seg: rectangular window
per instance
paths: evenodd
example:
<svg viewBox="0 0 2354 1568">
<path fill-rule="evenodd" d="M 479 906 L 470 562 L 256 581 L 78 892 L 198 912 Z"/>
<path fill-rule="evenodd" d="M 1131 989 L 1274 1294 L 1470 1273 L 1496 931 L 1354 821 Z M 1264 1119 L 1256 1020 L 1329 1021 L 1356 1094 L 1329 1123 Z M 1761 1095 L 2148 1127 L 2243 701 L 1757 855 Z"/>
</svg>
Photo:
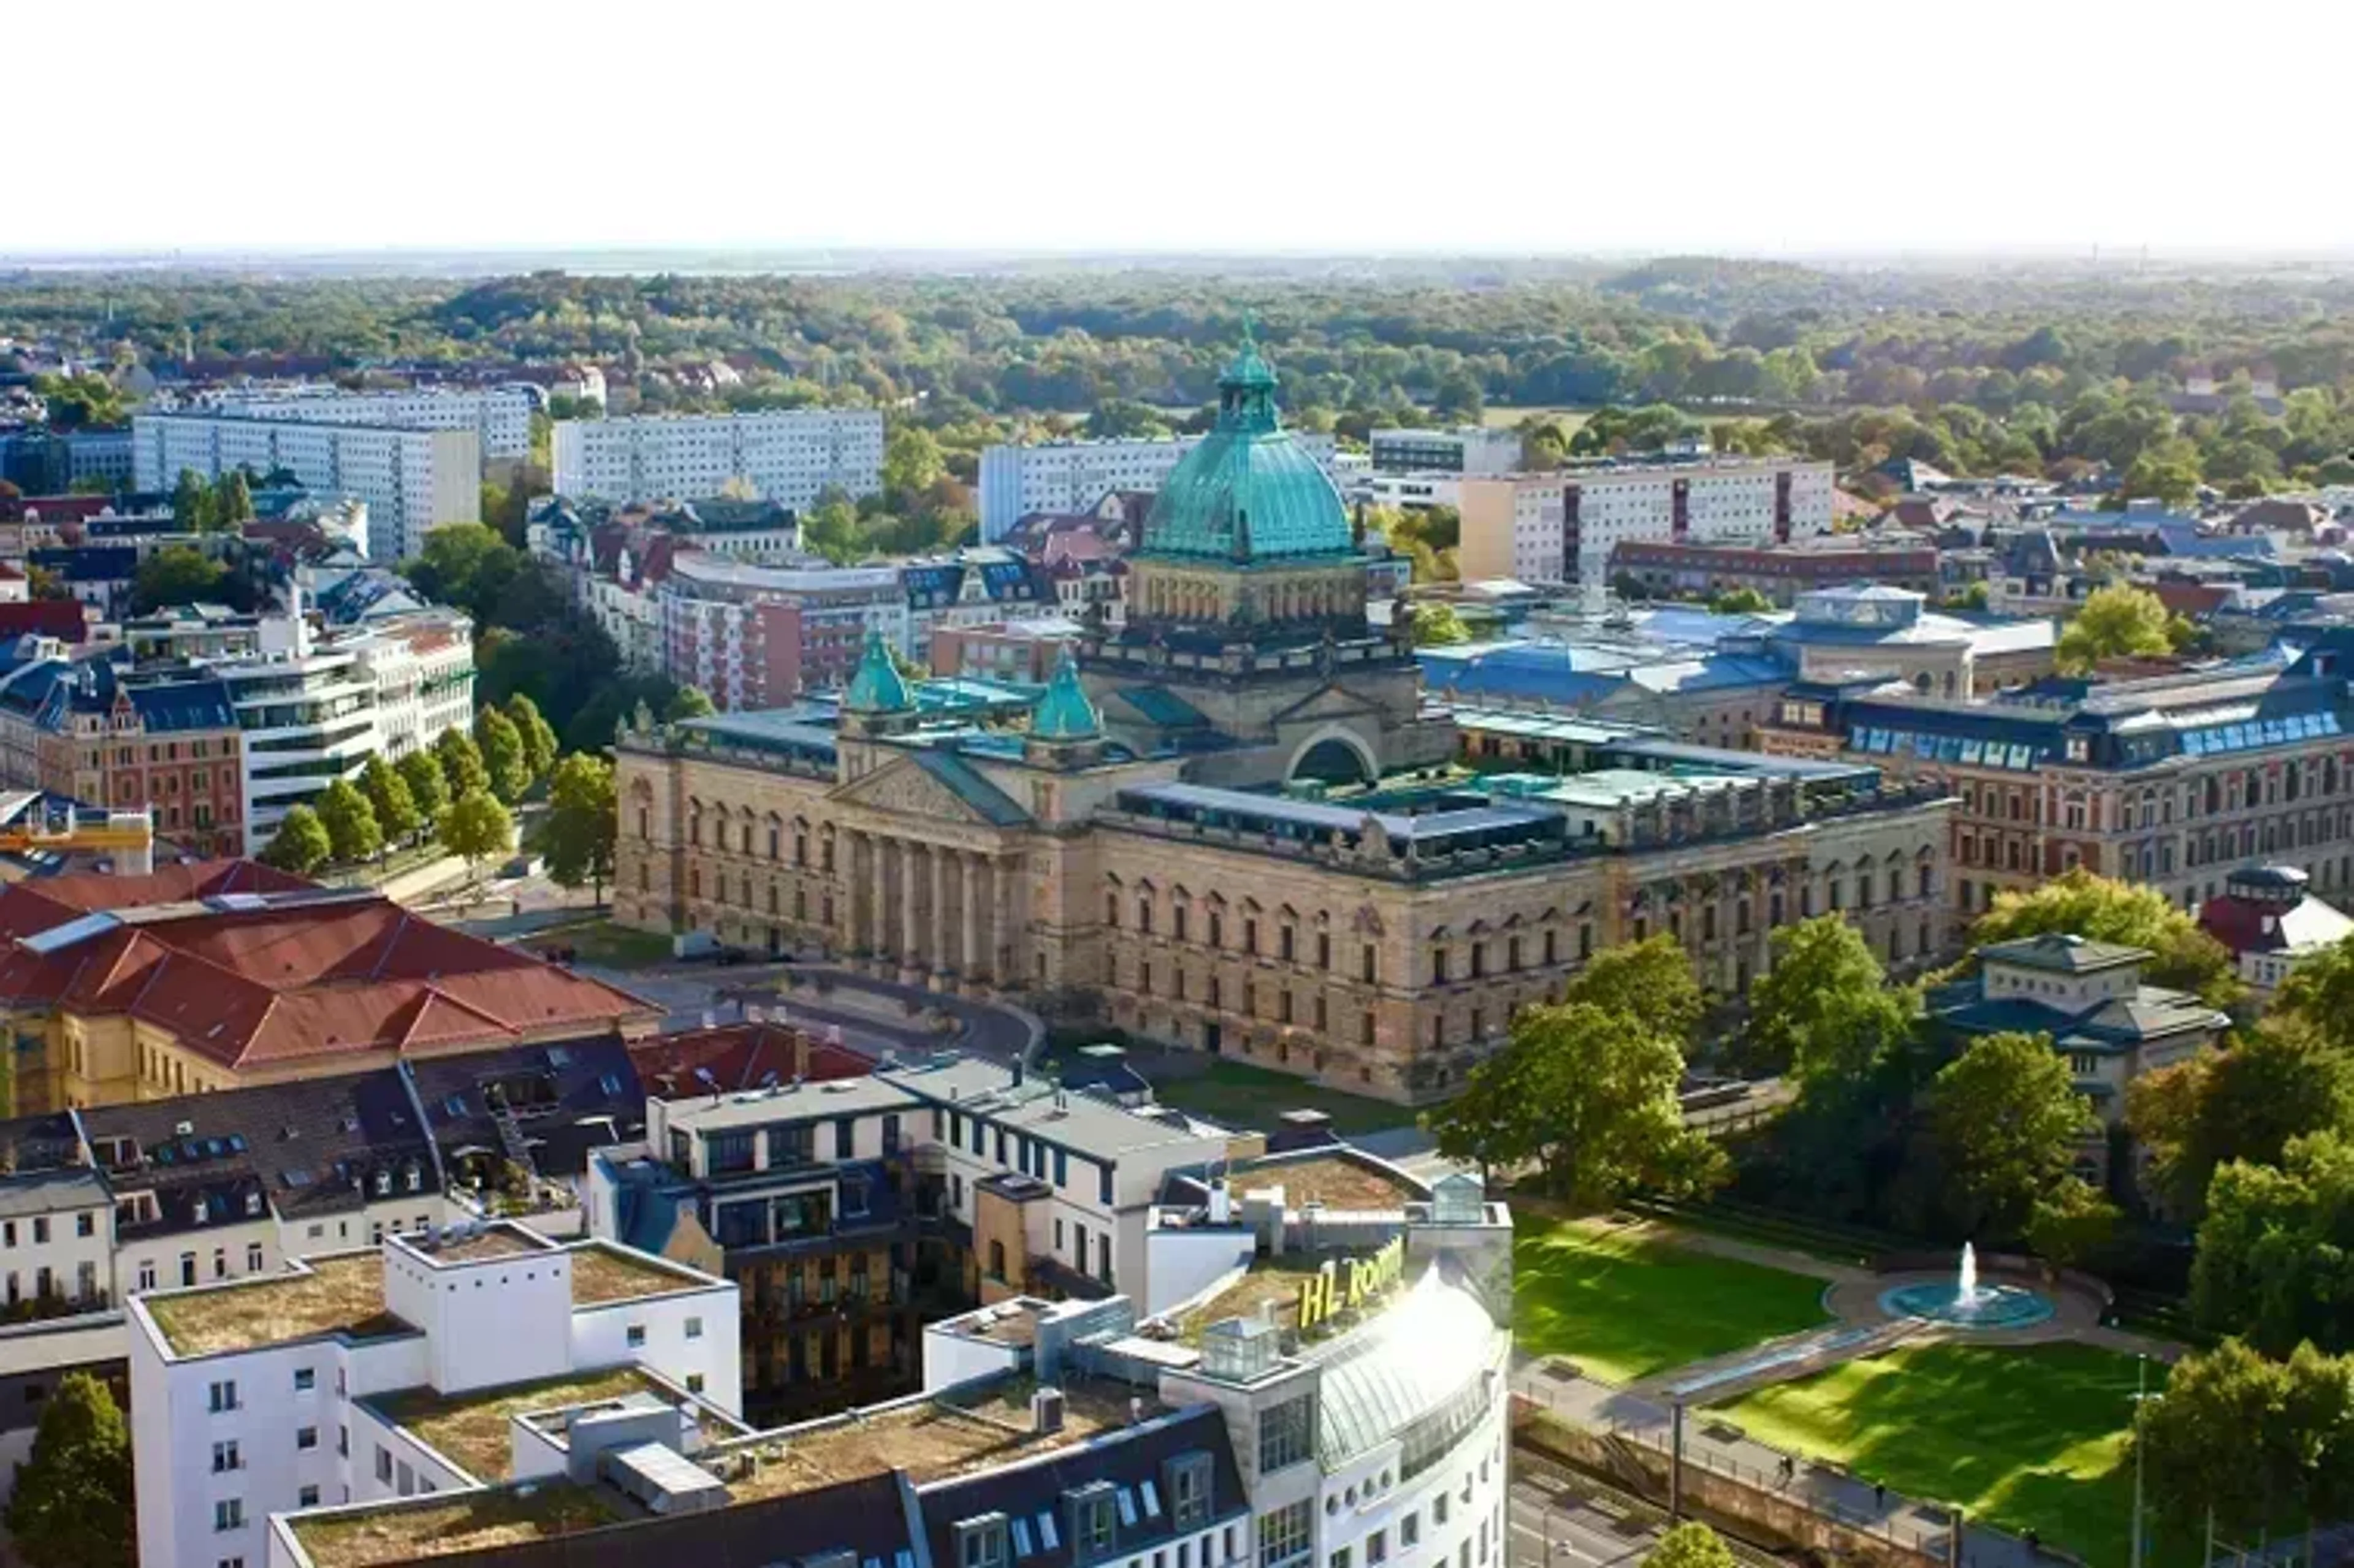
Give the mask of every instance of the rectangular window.
<svg viewBox="0 0 2354 1568">
<path fill-rule="evenodd" d="M 1398 1524 L 1399 1542 L 1402 1548 L 1412 1549 L 1419 1544 L 1419 1513 L 1408 1513 L 1400 1520 Z"/>
<path fill-rule="evenodd" d="M 315 1387 L 315 1369 L 306 1367 L 296 1370 L 293 1376 L 293 1385 L 296 1392 L 310 1392 Z"/>
<path fill-rule="evenodd" d="M 1168 1472 L 1172 1526 L 1179 1530 L 1195 1528 L 1205 1522 L 1209 1517 L 1211 1461 L 1208 1455 L 1184 1455 L 1171 1462 Z"/>
<path fill-rule="evenodd" d="M 1304 1557 L 1310 1549 L 1312 1500 L 1302 1499 L 1260 1515 L 1257 1520 L 1257 1568 L 1281 1568 Z"/>
<path fill-rule="evenodd" d="M 1260 1415 L 1257 1445 L 1259 1474 L 1266 1475 L 1305 1460 L 1312 1453 L 1315 1421 L 1313 1394 L 1306 1394 L 1266 1409 Z"/>
<path fill-rule="evenodd" d="M 1352 1568 L 1352 1549 L 1344 1546 L 1335 1550 L 1327 1556 L 1328 1568 Z"/>
<path fill-rule="evenodd" d="M 217 1533 L 243 1528 L 244 1520 L 241 1499 L 217 1499 L 215 1504 L 215 1529 Z"/>
<path fill-rule="evenodd" d="M 1365 1542 L 1365 1561 L 1368 1568 L 1376 1568 L 1386 1562 L 1388 1553 L 1386 1531 L 1377 1530 L 1368 1535 Z"/>
<path fill-rule="evenodd" d="M 393 1477 L 393 1462 L 391 1453 L 380 1444 L 375 1447 L 375 1475 L 379 1482 L 389 1484 Z"/>
<path fill-rule="evenodd" d="M 643 1347 L 646 1341 L 646 1330 L 642 1324 L 631 1324 L 626 1328 L 626 1339 L 627 1346 L 631 1349 L 639 1349 Z"/>
<path fill-rule="evenodd" d="M 235 1471 L 242 1467 L 238 1443 L 234 1440 L 215 1442 L 212 1446 L 212 1471 L 217 1474 Z"/>
<path fill-rule="evenodd" d="M 237 1385 L 234 1380 L 212 1382 L 208 1387 L 208 1410 L 214 1414 L 234 1411 L 239 1408 Z"/>
<path fill-rule="evenodd" d="M 297 1429 L 297 1448 L 302 1450 L 315 1449 L 318 1445 L 318 1429 L 314 1426 L 307 1426 Z"/>
</svg>

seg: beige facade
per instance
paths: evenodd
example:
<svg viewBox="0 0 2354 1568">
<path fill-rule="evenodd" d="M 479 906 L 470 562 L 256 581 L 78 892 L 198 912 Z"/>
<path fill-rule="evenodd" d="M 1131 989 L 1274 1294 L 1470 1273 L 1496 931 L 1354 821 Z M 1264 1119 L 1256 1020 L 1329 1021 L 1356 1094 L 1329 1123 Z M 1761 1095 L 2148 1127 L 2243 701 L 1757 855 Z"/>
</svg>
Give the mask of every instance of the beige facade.
<svg viewBox="0 0 2354 1568">
<path fill-rule="evenodd" d="M 1734 996 L 1767 967 L 1770 930 L 1824 911 L 1845 910 L 1892 962 L 1911 965 L 1946 947 L 1947 801 L 1934 795 L 1890 799 L 1845 811 L 1802 805 L 1792 785 L 1759 785 L 1747 805 L 1629 806 L 1620 848 L 1544 859 L 1480 852 L 1400 866 L 1385 844 L 1346 850 L 1156 819 L 1121 805 L 1119 788 L 1177 776 L 1175 760 L 1049 772 L 986 763 L 1032 820 L 990 822 L 917 752 L 844 740 L 841 777 L 681 728 L 630 731 L 618 748 L 621 815 L 617 916 L 640 929 L 701 931 L 758 949 L 826 953 L 920 984 L 1019 995 L 1051 1011 L 1079 1008 L 1130 1031 L 1403 1101 L 1443 1095 L 1498 1040 L 1518 1007 L 1553 997 L 1593 953 L 1665 931 L 1681 938 L 1710 989 Z"/>
</svg>

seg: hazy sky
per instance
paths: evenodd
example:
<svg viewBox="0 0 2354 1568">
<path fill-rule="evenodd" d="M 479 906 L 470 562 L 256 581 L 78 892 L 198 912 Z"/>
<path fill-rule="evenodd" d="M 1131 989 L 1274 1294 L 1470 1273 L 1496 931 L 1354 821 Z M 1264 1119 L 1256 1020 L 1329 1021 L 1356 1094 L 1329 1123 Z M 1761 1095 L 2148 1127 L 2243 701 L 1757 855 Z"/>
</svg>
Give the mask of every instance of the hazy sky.
<svg viewBox="0 0 2354 1568">
<path fill-rule="evenodd" d="M 2345 161 L 2354 125 L 2336 81 L 2354 43 L 2354 3 L 2260 0 L 2196 7 L 2158 0 L 1995 0 L 1478 3 L 904 4 L 897 0 L 578 1 L 13 1 L 5 7 L 9 103 L 21 143 L 0 218 L 0 250 L 831 246 L 1033 249 L 1868 252 L 2221 249 L 2354 251 Z"/>
</svg>

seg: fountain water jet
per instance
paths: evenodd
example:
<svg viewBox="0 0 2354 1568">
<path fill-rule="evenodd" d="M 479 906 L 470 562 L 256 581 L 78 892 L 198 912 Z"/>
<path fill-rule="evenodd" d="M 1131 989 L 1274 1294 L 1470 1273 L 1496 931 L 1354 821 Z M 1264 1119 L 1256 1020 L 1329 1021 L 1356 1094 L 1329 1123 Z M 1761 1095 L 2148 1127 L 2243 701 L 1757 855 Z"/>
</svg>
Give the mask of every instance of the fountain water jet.
<svg viewBox="0 0 2354 1568">
<path fill-rule="evenodd" d="M 2008 1285 L 1981 1286 L 1974 1244 L 1965 1242 L 1952 1284 L 1925 1282 L 1892 1288 L 1880 1297 L 1881 1308 L 1893 1316 L 1919 1318 L 1966 1330 L 2016 1329 L 2041 1321 L 2053 1315 L 2054 1305 L 2049 1298 L 2033 1290 Z"/>
</svg>

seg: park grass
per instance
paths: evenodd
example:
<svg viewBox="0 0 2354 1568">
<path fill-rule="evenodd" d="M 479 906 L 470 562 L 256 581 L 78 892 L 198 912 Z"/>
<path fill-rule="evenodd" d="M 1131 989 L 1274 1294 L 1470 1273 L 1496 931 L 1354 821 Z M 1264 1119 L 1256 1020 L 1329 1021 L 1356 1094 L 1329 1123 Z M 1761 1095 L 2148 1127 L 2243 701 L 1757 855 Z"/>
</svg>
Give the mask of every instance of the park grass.
<svg viewBox="0 0 2354 1568">
<path fill-rule="evenodd" d="M 1346 1137 L 1413 1125 L 1416 1114 L 1409 1108 L 1320 1086 L 1294 1075 L 1225 1061 L 1214 1061 L 1200 1072 L 1171 1076 L 1154 1085 L 1155 1097 L 1162 1103 L 1223 1125 L 1244 1129 L 1275 1130 L 1284 1112 L 1300 1109 L 1320 1110 L 1331 1118 L 1333 1131 Z"/>
<path fill-rule="evenodd" d="M 1515 1338 L 1520 1349 L 1535 1355 L 1560 1355 L 1603 1380 L 1624 1383 L 1825 1323 L 1820 1279 L 1682 1248 L 1653 1231 L 1606 1229 L 1588 1221 L 1558 1221 L 1526 1213 L 1519 1216 L 1515 1247 Z"/>
<path fill-rule="evenodd" d="M 665 935 L 621 927 L 610 919 L 600 918 L 581 924 L 546 928 L 533 933 L 524 943 L 537 951 L 555 947 L 573 948 L 578 963 L 612 969 L 644 969 L 669 962 L 673 957 L 671 939 Z"/>
<path fill-rule="evenodd" d="M 1943 1342 L 1844 1362 L 1808 1378 L 1759 1389 L 1720 1411 L 1750 1436 L 1798 1454 L 1836 1461 L 1861 1478 L 1910 1496 L 1962 1505 L 1973 1519 L 2017 1532 L 2034 1529 L 2047 1544 L 2066 1548 L 2094 1564 L 2124 1563 L 2128 1556 L 2132 1482 L 2126 1444 L 2136 1383 L 2135 1357 L 2075 1343 L 2009 1348 Z"/>
</svg>

